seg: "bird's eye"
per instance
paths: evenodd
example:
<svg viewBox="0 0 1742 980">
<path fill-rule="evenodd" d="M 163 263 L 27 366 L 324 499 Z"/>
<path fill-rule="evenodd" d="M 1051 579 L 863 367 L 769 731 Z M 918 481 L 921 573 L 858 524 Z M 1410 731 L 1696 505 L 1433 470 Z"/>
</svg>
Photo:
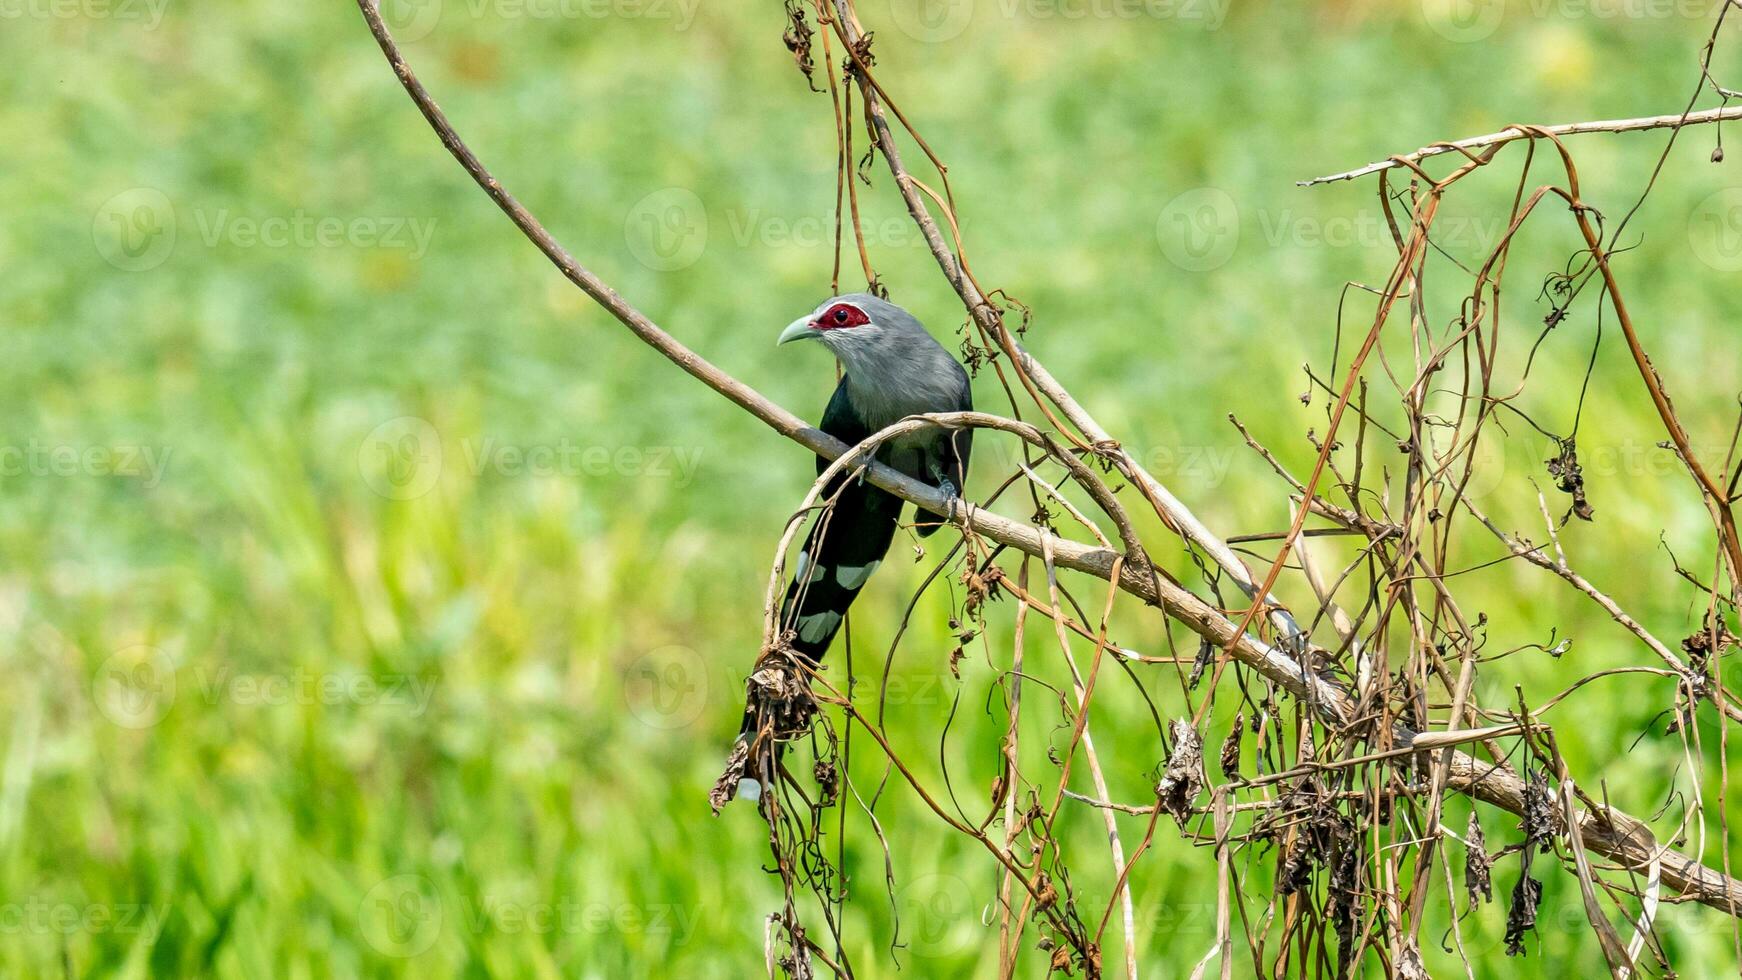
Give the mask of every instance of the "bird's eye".
<svg viewBox="0 0 1742 980">
<path fill-rule="evenodd" d="M 866 325 L 870 322 L 869 317 L 859 308 L 849 303 L 840 303 L 830 307 L 822 313 L 814 323 L 817 328 L 827 330 L 850 328 Z"/>
</svg>

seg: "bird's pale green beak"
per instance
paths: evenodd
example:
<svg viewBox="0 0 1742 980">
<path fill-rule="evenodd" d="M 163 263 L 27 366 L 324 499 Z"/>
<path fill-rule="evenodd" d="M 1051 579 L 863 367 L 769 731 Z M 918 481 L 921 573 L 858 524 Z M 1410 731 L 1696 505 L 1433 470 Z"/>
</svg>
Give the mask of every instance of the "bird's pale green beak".
<svg viewBox="0 0 1742 980">
<path fill-rule="evenodd" d="M 777 341 L 777 346 L 798 340 L 809 339 L 815 339 L 820 336 L 820 332 L 811 326 L 812 320 L 807 316 L 796 320 L 781 332 Z"/>
</svg>

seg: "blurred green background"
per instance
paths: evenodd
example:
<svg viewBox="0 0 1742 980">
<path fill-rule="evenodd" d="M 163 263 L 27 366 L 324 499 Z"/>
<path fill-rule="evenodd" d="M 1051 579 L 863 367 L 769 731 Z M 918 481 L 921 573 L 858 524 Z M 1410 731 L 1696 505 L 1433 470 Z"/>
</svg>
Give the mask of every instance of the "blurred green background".
<svg viewBox="0 0 1742 980">
<path fill-rule="evenodd" d="M 654 356 L 561 279 L 447 157 L 399 88 L 352 5 L 174 0 L 15 0 L 0 9 L 0 624 L 0 976 L 752 976 L 761 969 L 764 916 L 780 907 L 762 825 L 744 806 L 711 816 L 705 797 L 735 730 L 775 541 L 810 480 L 810 458 Z M 1289 519 L 1279 484 L 1224 420 L 1231 411 L 1302 473 L 1325 403 L 1302 407 L 1303 362 L 1327 366 L 1341 283 L 1383 279 L 1391 251 L 1371 182 L 1303 191 L 1293 181 L 1500 125 L 1678 112 L 1691 92 L 1713 5 L 1282 3 L 867 0 L 881 77 L 950 167 L 976 274 L 1034 308 L 1028 346 L 1215 529 L 1276 530 Z M 477 152 L 580 258 L 694 349 L 801 415 L 816 416 L 834 380 L 819 350 L 772 347 L 777 330 L 828 294 L 834 185 L 833 115 L 781 48 L 781 5 L 667 0 L 391 0 L 408 57 Z M 1701 450 L 1722 455 L 1742 379 L 1734 326 L 1742 309 L 1742 163 L 1710 164 L 1712 130 L 1685 134 L 1618 263 L 1642 331 Z M 1696 628 L 1703 601 L 1673 573 L 1658 536 L 1692 569 L 1711 566 L 1703 511 L 1669 460 L 1633 369 L 1608 322 L 1579 438 L 1597 520 L 1563 536 L 1573 562 L 1671 642 Z M 894 787 L 877 810 L 894 845 L 895 900 L 862 813 L 849 822 L 850 949 L 862 976 L 987 975 L 993 863 Z M 990 638 L 951 676 L 950 581 L 927 593 L 897 660 L 889 725 L 939 793 L 938 737 L 959 695 L 946 759 L 965 810 L 984 810 L 1000 719 L 984 711 L 992 655 L 1009 656 L 1010 602 L 992 607 Z M 1465 611 L 1488 614 L 1490 651 L 1572 636 L 1563 659 L 1529 651 L 1485 668 L 1480 689 L 1492 706 L 1554 694 L 1581 673 L 1654 660 L 1591 604 L 1539 570 L 1507 564 L 1457 580 Z M 1664 725 L 1666 681 L 1600 680 L 1552 715 L 1579 780 L 1642 816 L 1657 810 L 1685 760 Z M 1213 859 L 1164 824 L 1134 880 L 1146 976 L 1179 976 L 1213 943 Z M 947 339 L 962 317 L 878 166 L 863 200 L 874 257 L 894 297 Z M 1578 244 L 1563 209 L 1550 208 L 1514 258 L 1503 376 L 1513 379 L 1546 311 L 1535 290 Z M 1144 801 L 1160 753 L 1145 709 L 1121 676 L 1094 717 L 1115 798 Z M 1653 134 L 1575 139 L 1587 200 L 1614 216 L 1634 202 L 1665 139 Z M 1547 489 L 1545 440 L 1518 424 L 1486 461 L 1483 506 L 1540 541 L 1532 479 Z M 1602 972 L 1571 876 L 1541 861 L 1548 902 L 1522 968 Z M 1589 300 L 1545 344 L 1523 404 L 1565 433 L 1594 332 Z M 1492 245 L 1517 175 L 1517 156 L 1446 204 L 1447 249 L 1467 260 Z M 1663 942 L 1685 977 L 1735 969 L 1726 921 L 1696 908 L 1666 908 Z M 891 560 L 855 609 L 858 656 L 875 660 L 927 565 Z M 1098 813 L 1066 809 L 1085 914 L 1097 919 L 1108 877 Z M 1502 905 L 1461 923 L 1479 976 L 1522 967 L 1502 956 Z M 1132 615 L 1117 638 L 1146 653 L 1168 652 L 1156 620 Z M 1435 975 L 1453 975 L 1443 911 L 1422 932 Z M 1706 805 L 1722 805 L 1718 738 L 1704 725 Z M 1255 911 L 1273 887 L 1256 853 L 1240 883 Z M 1150 669 L 1165 714 L 1186 710 L 1170 668 Z M 974 490 L 990 489 L 1010 453 L 984 449 Z M 1516 839 L 1516 823 L 1485 813 L 1490 842 Z M 1060 737 L 1037 710 L 1028 745 Z M 891 904 L 902 910 L 904 949 L 892 952 Z"/>
</svg>

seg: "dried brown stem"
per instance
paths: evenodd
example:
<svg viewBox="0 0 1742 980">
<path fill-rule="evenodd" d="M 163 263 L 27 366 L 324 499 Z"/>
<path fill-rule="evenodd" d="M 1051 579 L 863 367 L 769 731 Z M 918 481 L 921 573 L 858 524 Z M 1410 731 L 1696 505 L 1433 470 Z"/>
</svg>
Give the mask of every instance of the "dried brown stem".
<svg viewBox="0 0 1742 980">
<path fill-rule="evenodd" d="M 1493 148 L 1537 134 L 1559 136 L 1598 133 L 1619 133 L 1645 131 L 1742 119 L 1742 106 L 1719 108 L 1703 111 L 1614 120 L 1603 120 L 1544 126 L 1513 126 L 1497 132 L 1449 142 L 1435 143 L 1417 150 L 1345 172 L 1298 181 L 1297 186 L 1311 186 L 1355 179 L 1397 167 L 1411 167 L 1422 160 L 1443 154 Z"/>
<path fill-rule="evenodd" d="M 1108 652 L 1107 619 L 1119 590 L 1161 610 L 1227 655 L 1220 661 L 1198 714 L 1205 717 L 1223 668 L 1232 662 L 1252 673 L 1236 672 L 1243 686 L 1253 674 L 1269 687 L 1258 698 L 1284 692 L 1294 700 L 1296 726 L 1290 729 L 1275 710 L 1266 710 L 1261 746 L 1274 779 L 1230 783 L 1218 790 L 1215 808 L 1219 888 L 1217 949 L 1225 974 L 1229 968 L 1230 902 L 1239 900 L 1229 881 L 1233 856 L 1227 819 L 1241 808 L 1224 798 L 1229 786 L 1244 790 L 1283 784 L 1306 791 L 1310 776 L 1357 774 L 1373 779 L 1370 795 L 1351 797 L 1352 789 L 1327 791 L 1324 800 L 1370 799 L 1374 807 L 1395 798 L 1424 794 L 1428 825 L 1421 833 L 1436 836 L 1442 786 L 1462 793 L 1529 820 L 1531 788 L 1526 779 L 1499 761 L 1485 762 L 1453 746 L 1470 743 L 1497 759 L 1505 758 L 1494 742 L 1503 729 L 1471 727 L 1483 711 L 1468 701 L 1475 665 L 1471 631 L 1445 584 L 1451 517 L 1457 514 L 1475 434 L 1454 434 L 1455 450 L 1430 460 L 1432 440 L 1423 423 L 1431 377 L 1451 364 L 1454 350 L 1476 345 L 1482 391 L 1465 391 L 1467 401 L 1479 405 L 1476 428 L 1494 403 L 1487 388 L 1498 337 L 1499 271 L 1503 266 L 1512 230 L 1481 271 L 1460 328 L 1446 337 L 1434 336 L 1423 320 L 1424 263 L 1435 247 L 1430 233 L 1442 192 L 1459 178 L 1490 162 L 1503 145 L 1526 139 L 1533 153 L 1537 140 L 1583 132 L 1623 132 L 1742 117 L 1742 107 L 1670 117 L 1577 124 L 1564 127 L 1513 127 L 1489 136 L 1434 146 L 1356 171 L 1310 182 L 1345 179 L 1398 167 L 1406 168 L 1430 186 L 1414 198 L 1406 229 L 1392 222 L 1400 260 L 1382 291 L 1374 319 L 1338 390 L 1312 473 L 1304 482 L 1295 481 L 1268 452 L 1265 456 L 1290 483 L 1301 500 L 1277 556 L 1261 583 L 1223 538 L 1216 535 L 1112 437 L 1030 353 L 1020 348 L 1004 322 L 1004 314 L 975 280 L 965 260 L 947 178 L 939 194 L 905 169 L 889 117 L 892 113 L 942 173 L 942 165 L 897 110 L 873 75 L 866 33 L 860 29 L 849 0 L 821 0 L 817 9 L 840 39 L 851 63 L 846 92 L 858 91 L 875 146 L 888 165 L 897 188 L 946 279 L 957 292 L 974 324 L 1002 355 L 998 370 L 1009 367 L 1056 432 L 1048 432 L 1027 423 L 980 412 L 909 419 L 854 449 L 817 430 L 696 354 L 648 318 L 582 265 L 489 172 L 465 144 L 405 61 L 381 19 L 374 0 L 358 0 L 363 16 L 405 90 L 451 154 L 524 235 L 571 281 L 639 338 L 678 367 L 807 450 L 837 461 L 831 472 L 862 466 L 866 480 L 927 510 L 944 514 L 961 530 L 971 555 L 986 542 L 1043 560 L 1048 573 L 1049 601 L 1038 600 L 1019 587 L 1023 607 L 1049 616 L 1073 679 L 1075 717 L 1052 810 L 1028 832 L 1041 834 L 1037 847 L 1058 847 L 1049 832 L 1060 801 L 1072 796 L 1065 786 L 1073 750 L 1082 743 L 1100 796 L 1107 792 L 1088 732 L 1088 716 L 1103 652 Z M 1039 457 L 1059 463 L 1119 531 L 1117 548 L 1095 528 L 1094 522 L 1028 465 L 1022 467 L 1038 506 L 1041 492 L 1060 501 L 1096 534 L 1096 544 L 1068 540 L 1044 524 L 1037 526 L 974 507 L 876 463 L 863 463 L 879 438 L 886 438 L 896 429 L 923 425 L 965 425 L 997 429 L 1016 436 Z M 1342 580 L 1327 585 L 1314 571 L 1308 578 L 1324 610 L 1333 610 L 1336 631 L 1343 645 L 1359 650 L 1365 672 L 1370 661 L 1372 690 L 1364 683 L 1358 699 L 1327 674 L 1341 652 L 1312 648 L 1307 633 L 1272 592 L 1304 533 L 1307 516 L 1317 514 L 1366 537 L 1363 558 L 1376 580 L 1388 580 L 1384 590 L 1376 588 L 1366 608 L 1335 609 L 1332 600 Z M 903 776 L 947 825 L 980 841 L 1003 865 L 1006 885 L 1019 882 L 1026 892 L 1023 908 L 1011 921 L 1009 887 L 1003 888 L 1002 969 L 1014 970 L 1015 953 L 1031 901 L 1061 933 L 1068 933 L 1086 971 L 1099 971 L 1098 950 L 1052 904 L 1044 876 L 1017 861 L 1013 856 L 1018 782 L 1015 747 L 1016 694 L 1013 686 L 1010 727 L 1005 748 L 1002 798 L 995 801 L 1003 810 L 1007 826 L 1002 844 L 951 816 L 892 751 L 876 725 L 858 713 L 849 696 L 835 692 L 827 699 L 867 729 Z M 1594 803 L 1566 781 L 1565 797 L 1585 799 L 1585 808 L 1571 815 L 1573 830 L 1584 847 L 1683 895 L 1734 915 L 1742 903 L 1742 883 L 1660 844 L 1644 824 L 1608 805 Z M 1360 391 L 1358 453 L 1366 434 L 1364 364 L 1376 353 L 1386 373 L 1395 380 L 1412 425 L 1400 446 L 1408 451 L 1408 468 L 1400 500 L 1390 499 L 1388 487 L 1376 514 L 1363 494 L 1361 464 L 1357 461 L 1353 480 L 1345 479 L 1332 456 L 1340 424 Z M 1090 454 L 1104 460 L 1138 491 L 1163 524 L 1208 558 L 1253 601 L 1238 619 L 1188 589 L 1149 562 L 1136 526 L 1111 488 L 1085 460 Z M 1578 198 L 1576 173 L 1561 147 L 1570 190 L 1556 191 L 1571 204 L 1590 258 L 1588 277 L 1600 279 L 1660 414 L 1713 510 L 1715 521 L 1723 532 L 1731 575 L 1742 574 L 1742 556 L 1721 486 L 1692 459 L 1687 440 L 1639 342 L 1605 252 Z M 1691 668 L 1612 602 L 1565 566 L 1501 535 L 1512 555 L 1543 565 L 1590 596 L 1685 677 Z M 1111 583 L 1098 629 L 1084 613 L 1074 620 L 1066 614 L 1068 596 L 1055 575 L 1058 568 L 1085 574 Z M 1419 732 L 1391 709 L 1411 697 L 1422 702 L 1420 720 L 1428 722 L 1425 691 L 1430 678 L 1453 694 L 1447 731 Z M 1393 329 L 1410 331 L 1414 364 L 1398 365 L 1388 360 L 1378 341 L 1396 303 L 1409 320 Z M 1425 787 L 1397 785 L 1394 767 L 1379 763 L 1414 755 L 1431 764 L 1434 777 Z M 1456 152 L 1467 161 L 1444 180 L 1432 182 L 1417 164 L 1426 157 Z M 1393 895 L 1389 901 L 1390 953 L 1405 956 L 1416 944 L 1396 931 L 1405 927 L 1401 900 Z M 1399 849 L 1384 847 L 1375 829 L 1371 841 L 1375 865 L 1391 882 L 1400 878 Z M 1304 898 L 1296 894 L 1281 904 L 1285 942 L 1306 923 Z M 1431 837 L 1406 843 L 1416 845 L 1416 899 L 1422 898 L 1431 869 Z M 1306 819 L 1291 815 L 1279 838 L 1289 850 L 1305 845 L 1315 831 Z M 1084 675 L 1071 659 L 1069 632 L 1094 643 L 1095 658 Z M 1394 631 L 1414 653 L 1407 668 L 1393 676 L 1387 667 Z M 1110 811 L 1106 815 L 1120 890 L 1129 871 Z M 1515 231 L 1547 189 L 1527 196 L 1521 185 L 1510 228 Z M 1333 482 L 1347 490 L 1352 506 L 1344 507 L 1324 500 L 1320 488 Z M 1314 718 L 1332 738 L 1336 757 L 1321 759 L 1315 754 L 1326 747 L 1314 741 Z M 837 117 L 837 132 L 846 147 L 855 123 L 849 111 Z M 1364 948 L 1378 906 L 1370 904 L 1359 933 Z M 1127 956 L 1135 957 L 1130 908 L 1125 898 Z M 948 237 L 933 216 L 927 200 L 943 210 L 950 229 Z M 795 940 L 803 932 L 790 914 L 783 923 Z M 1582 884 L 1589 885 L 1589 869 L 1580 853 L 1577 864 Z M 1715 699 L 1728 715 L 1736 710 L 1721 690 Z M 1466 471 L 1461 481 L 1452 479 L 1453 466 L 1462 461 Z M 1130 860 L 1135 862 L 1149 842 L 1147 835 Z M 857 196 L 850 201 L 857 235 Z M 1394 614 L 1400 617 L 1398 631 L 1388 629 Z M 839 969 L 817 950 L 811 951 L 832 968 Z M 1015 669 L 1023 669 L 1019 640 Z M 791 878 L 787 877 L 789 911 L 792 907 Z M 1411 368 L 1399 379 L 1393 372 L 1397 367 Z M 1283 643 L 1271 644 L 1265 636 L 1282 636 Z M 777 558 L 773 579 L 777 585 L 781 572 Z M 1076 448 L 1064 448 L 1057 439 L 1069 440 Z M 843 148 L 842 166 L 852 166 Z M 1115 647 L 1115 660 L 1128 664 Z M 874 275 L 865 256 L 867 278 Z M 1427 583 L 1417 596 L 1415 583 Z M 830 89 L 836 86 L 831 64 Z M 1443 519 L 1435 534 L 1428 530 Z"/>
</svg>

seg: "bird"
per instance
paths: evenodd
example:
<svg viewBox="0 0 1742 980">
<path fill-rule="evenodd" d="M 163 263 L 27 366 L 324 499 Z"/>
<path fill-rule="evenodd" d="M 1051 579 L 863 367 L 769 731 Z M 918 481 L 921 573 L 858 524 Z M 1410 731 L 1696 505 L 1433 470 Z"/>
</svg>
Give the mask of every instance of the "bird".
<svg viewBox="0 0 1742 980">
<path fill-rule="evenodd" d="M 830 298 L 783 329 L 776 346 L 808 341 L 819 343 L 838 357 L 844 371 L 821 417 L 820 430 L 851 446 L 909 415 L 972 411 L 971 385 L 966 370 L 909 311 L 870 293 L 851 293 Z M 849 470 L 833 478 L 821 498 L 834 504 L 812 524 L 782 602 L 781 629 L 792 631 L 791 648 L 812 667 L 818 666 L 843 622 L 848 609 L 884 559 L 898 527 L 904 501 Z M 972 442 L 971 429 L 928 427 L 888 440 L 876 449 L 875 459 L 956 499 L 965 485 Z M 920 508 L 916 513 L 916 532 L 928 537 L 946 522 L 946 516 Z M 754 778 L 740 781 L 739 794 L 754 800 L 762 788 Z M 741 741 L 754 736 L 755 718 L 747 711 Z M 832 461 L 819 455 L 815 462 L 819 476 Z"/>
</svg>

